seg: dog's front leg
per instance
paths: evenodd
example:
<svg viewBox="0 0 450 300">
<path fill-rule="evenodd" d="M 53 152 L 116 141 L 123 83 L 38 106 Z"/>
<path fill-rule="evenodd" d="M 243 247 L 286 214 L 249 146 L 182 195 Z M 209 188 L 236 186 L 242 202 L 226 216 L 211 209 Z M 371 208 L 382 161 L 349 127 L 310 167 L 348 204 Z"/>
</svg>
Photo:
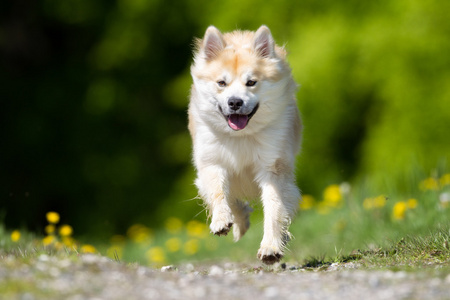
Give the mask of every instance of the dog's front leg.
<svg viewBox="0 0 450 300">
<path fill-rule="evenodd" d="M 289 241 L 290 235 L 288 228 L 291 221 L 295 214 L 300 195 L 299 191 L 295 183 L 294 174 L 279 174 L 271 172 L 267 172 L 260 177 L 261 196 L 263 204 L 264 216 L 264 235 L 258 253 L 258 258 L 267 264 L 272 264 L 279 261 L 283 257 L 285 245 Z"/>
<path fill-rule="evenodd" d="M 226 235 L 233 224 L 233 215 L 228 201 L 229 187 L 229 182 L 227 172 L 222 168 L 218 166 L 209 166 L 198 169 L 198 177 L 195 183 L 197 185 L 200 195 L 206 204 L 211 218 L 210 231 L 216 235 Z"/>
</svg>

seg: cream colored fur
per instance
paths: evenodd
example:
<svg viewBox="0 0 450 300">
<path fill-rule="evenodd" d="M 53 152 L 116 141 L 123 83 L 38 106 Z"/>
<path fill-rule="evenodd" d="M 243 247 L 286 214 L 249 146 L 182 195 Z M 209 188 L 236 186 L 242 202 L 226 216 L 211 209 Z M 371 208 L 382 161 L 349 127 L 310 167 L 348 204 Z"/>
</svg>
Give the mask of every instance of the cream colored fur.
<svg viewBox="0 0 450 300">
<path fill-rule="evenodd" d="M 207 30 L 203 39 L 198 41 L 191 72 L 193 79 L 189 109 L 189 128 L 193 141 L 193 159 L 197 172 L 196 186 L 209 211 L 211 218 L 210 228 L 212 233 L 219 235 L 227 234 L 232 225 L 235 241 L 239 240 L 249 228 L 249 215 L 252 210 L 245 201 L 261 197 L 264 211 L 264 234 L 257 257 L 269 265 L 280 260 L 289 237 L 288 226 L 294 216 L 301 196 L 295 182 L 294 170 L 295 158 L 300 146 L 301 125 L 295 98 L 296 85 L 286 60 L 286 53 L 283 48 L 276 46 L 269 29 L 263 25 L 255 32 L 239 31 L 223 34 L 211 25 Z M 233 122 L 242 127 L 231 115 L 235 112 L 229 99 L 238 99 L 242 101 L 238 114 L 252 116 L 244 129 L 232 130 Z"/>
</svg>

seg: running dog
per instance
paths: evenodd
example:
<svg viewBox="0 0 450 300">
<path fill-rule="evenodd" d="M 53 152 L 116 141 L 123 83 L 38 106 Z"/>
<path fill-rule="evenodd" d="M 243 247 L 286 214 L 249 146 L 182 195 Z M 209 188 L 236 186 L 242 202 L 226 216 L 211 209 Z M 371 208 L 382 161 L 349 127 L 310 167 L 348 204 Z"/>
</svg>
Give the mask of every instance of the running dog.
<svg viewBox="0 0 450 300">
<path fill-rule="evenodd" d="M 193 141 L 193 161 L 197 171 L 196 185 L 200 196 L 205 202 L 211 220 L 210 231 L 217 235 L 226 235 L 232 227 L 235 241 L 239 240 L 249 228 L 249 216 L 252 210 L 246 200 L 261 198 L 264 214 L 264 234 L 257 256 L 263 263 L 272 264 L 279 261 L 283 256 L 286 244 L 291 239 L 288 229 L 301 197 L 300 192 L 295 182 L 294 168 L 296 155 L 300 148 L 301 132 L 301 122 L 295 96 L 297 86 L 293 79 L 290 68 L 287 62 L 285 49 L 276 45 L 268 27 L 262 25 L 256 32 L 244 31 L 235 31 L 223 34 L 215 26 L 210 26 L 206 31 L 203 39 L 196 40 L 196 46 L 191 72 L 193 81 L 188 112 L 190 133 Z"/>
</svg>

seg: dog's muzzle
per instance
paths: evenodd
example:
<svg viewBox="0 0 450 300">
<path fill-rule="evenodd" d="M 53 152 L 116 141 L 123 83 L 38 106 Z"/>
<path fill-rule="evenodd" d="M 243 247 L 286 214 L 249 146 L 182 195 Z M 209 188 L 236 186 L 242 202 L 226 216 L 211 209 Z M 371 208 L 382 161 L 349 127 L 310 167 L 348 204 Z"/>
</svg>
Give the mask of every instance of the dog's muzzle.
<svg viewBox="0 0 450 300">
<path fill-rule="evenodd" d="M 238 114 L 240 113 L 224 114 L 224 113 L 220 105 L 219 104 L 219 109 L 222 114 L 227 122 L 229 127 L 234 130 L 237 131 L 244 129 L 248 124 L 250 120 L 254 115 L 257 111 L 259 107 L 259 102 L 249 114 Z M 228 104 L 230 108 L 230 110 L 238 111 L 242 105 L 242 102 L 240 104 L 239 101 L 241 99 L 231 98 L 228 102 Z"/>
</svg>

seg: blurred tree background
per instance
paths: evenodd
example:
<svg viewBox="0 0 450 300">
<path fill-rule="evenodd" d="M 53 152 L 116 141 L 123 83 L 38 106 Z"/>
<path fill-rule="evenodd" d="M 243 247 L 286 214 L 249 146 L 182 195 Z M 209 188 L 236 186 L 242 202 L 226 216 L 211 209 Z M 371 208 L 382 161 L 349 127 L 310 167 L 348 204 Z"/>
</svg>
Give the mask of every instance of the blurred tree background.
<svg viewBox="0 0 450 300">
<path fill-rule="evenodd" d="M 298 162 L 298 182 L 303 192 L 318 195 L 326 184 L 349 180 L 367 180 L 380 189 L 387 184 L 401 187 L 409 173 L 417 169 L 430 170 L 445 162 L 450 157 L 450 2 L 433 0 L 325 1 L 267 1 L 245 0 L 234 1 L 194 0 L 167 1 L 159 0 L 41 0 L 1 1 L 0 8 L 0 220 L 10 227 L 22 226 L 37 230 L 43 228 L 45 211 L 55 210 L 79 232 L 93 235 L 119 233 L 135 222 L 156 226 L 170 215 L 191 219 L 200 211 L 193 182 L 194 172 L 190 162 L 191 143 L 186 126 L 186 111 L 191 80 L 189 73 L 193 38 L 202 36 L 207 26 L 213 24 L 223 31 L 238 29 L 256 30 L 262 23 L 269 26 L 278 44 L 286 44 L 295 79 L 302 85 L 297 95 L 304 122 L 303 150 Z"/>
</svg>

